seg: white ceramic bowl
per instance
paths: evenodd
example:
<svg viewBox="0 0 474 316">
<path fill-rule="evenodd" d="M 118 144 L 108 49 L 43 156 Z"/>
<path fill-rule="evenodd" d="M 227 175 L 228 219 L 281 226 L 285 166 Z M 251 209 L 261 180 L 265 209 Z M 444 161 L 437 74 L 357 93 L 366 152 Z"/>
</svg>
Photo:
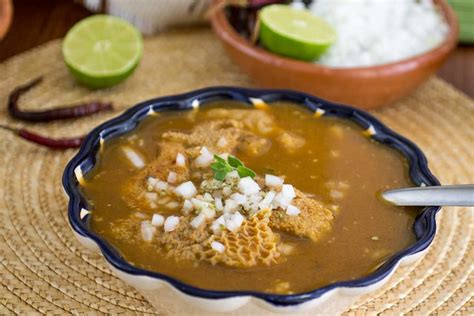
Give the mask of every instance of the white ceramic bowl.
<svg viewBox="0 0 474 316">
<path fill-rule="evenodd" d="M 195 287 L 163 274 L 138 268 L 129 263 L 105 240 L 89 228 L 90 205 L 79 189 L 85 175 L 94 167 L 101 147 L 107 140 L 131 131 L 146 117 L 156 112 L 172 109 L 185 111 L 199 106 L 203 106 L 210 101 L 227 99 L 239 101 L 252 106 L 259 102 L 271 103 L 278 100 L 292 101 L 315 112 L 315 118 L 322 115 L 335 116 L 352 121 L 366 129 L 367 135 L 377 141 L 400 151 L 409 162 L 411 180 L 417 185 L 440 185 L 429 170 L 425 157 L 419 148 L 408 140 L 392 131 L 369 114 L 361 110 L 346 106 L 334 104 L 307 94 L 285 90 L 258 90 L 224 87 L 199 90 L 185 94 L 155 99 L 138 104 L 120 116 L 105 123 L 96 128 L 89 134 L 76 155 L 66 167 L 63 178 L 63 185 L 70 199 L 68 208 L 69 222 L 73 231 L 80 242 L 89 249 L 100 252 L 105 258 L 114 272 L 123 280 L 136 288 L 159 310 L 166 310 L 175 314 L 197 314 L 201 311 L 221 313 L 258 314 L 264 311 L 279 313 L 309 313 L 313 315 L 332 315 L 343 311 L 362 295 L 370 293 L 384 285 L 399 265 L 415 263 L 425 253 L 436 233 L 435 217 L 440 207 L 426 207 L 418 216 L 413 226 L 413 231 L 417 239 L 414 244 L 394 255 L 374 272 L 367 276 L 359 279 L 334 283 L 305 293 L 286 295 L 280 295 L 246 291 L 212 291 Z"/>
</svg>

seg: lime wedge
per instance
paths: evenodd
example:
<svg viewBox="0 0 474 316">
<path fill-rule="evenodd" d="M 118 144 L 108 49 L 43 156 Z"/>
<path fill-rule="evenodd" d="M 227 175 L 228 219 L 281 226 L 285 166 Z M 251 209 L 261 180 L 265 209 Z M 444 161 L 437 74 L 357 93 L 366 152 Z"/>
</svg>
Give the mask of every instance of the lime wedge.
<svg viewBox="0 0 474 316">
<path fill-rule="evenodd" d="M 276 4 L 267 6 L 262 9 L 259 16 L 260 24 L 259 38 L 262 45 L 271 52 L 297 59 L 309 61 L 317 59 L 336 39 L 336 32 L 330 25 L 323 20 L 313 15 L 308 10 L 295 9 L 285 5 Z"/>
<path fill-rule="evenodd" d="M 87 86 L 93 88 L 102 88 L 112 86 L 126 79 L 134 70 L 138 64 L 142 55 L 143 45 L 141 35 L 136 28 L 126 21 L 116 17 L 104 15 L 95 15 L 82 20 L 73 26 L 67 34 L 64 40 L 62 49 L 65 62 L 68 67 L 77 80 Z"/>
</svg>

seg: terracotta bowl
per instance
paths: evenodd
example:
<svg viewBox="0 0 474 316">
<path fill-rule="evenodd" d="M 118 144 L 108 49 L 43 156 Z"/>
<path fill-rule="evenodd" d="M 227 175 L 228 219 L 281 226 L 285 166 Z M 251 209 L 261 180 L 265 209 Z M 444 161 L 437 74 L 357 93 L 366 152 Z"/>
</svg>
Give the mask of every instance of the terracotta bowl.
<svg viewBox="0 0 474 316">
<path fill-rule="evenodd" d="M 13 6 L 11 2 L 11 0 L 0 0 L 0 39 L 1 41 L 6 34 L 10 26 L 12 20 L 13 12 Z"/>
<path fill-rule="evenodd" d="M 223 8 L 215 9 L 211 17 L 211 21 L 214 31 L 223 43 L 226 50 L 233 60 L 260 86 L 270 88 L 287 88 L 299 90 L 336 102 L 349 104 L 364 108 L 374 108 L 392 103 L 408 94 L 422 83 L 440 67 L 457 44 L 458 32 L 458 25 L 457 20 L 452 10 L 445 0 L 434 0 L 439 6 L 449 26 L 449 33 L 441 45 L 423 54 L 397 62 L 371 67 L 343 68 L 333 68 L 291 59 L 276 55 L 252 44 L 250 41 L 238 34 L 229 22 Z"/>
</svg>

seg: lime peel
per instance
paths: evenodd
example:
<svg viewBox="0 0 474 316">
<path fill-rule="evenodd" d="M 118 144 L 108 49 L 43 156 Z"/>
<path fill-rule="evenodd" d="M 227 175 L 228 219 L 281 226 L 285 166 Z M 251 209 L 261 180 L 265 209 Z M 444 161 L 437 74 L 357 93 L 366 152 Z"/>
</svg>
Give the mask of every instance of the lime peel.
<svg viewBox="0 0 474 316">
<path fill-rule="evenodd" d="M 312 14 L 306 10 L 293 8 L 286 5 L 276 4 L 264 7 L 259 13 L 260 29 L 259 39 L 262 45 L 270 51 L 275 53 L 297 59 L 312 61 L 316 59 L 332 44 L 336 41 L 337 36 L 335 31 L 328 23 Z"/>
<path fill-rule="evenodd" d="M 64 40 L 62 49 L 64 60 L 69 69 L 78 81 L 91 88 L 102 88 L 114 85 L 124 80 L 132 73 L 139 63 L 143 52 L 143 44 L 141 35 L 135 27 L 125 20 L 116 17 L 105 15 L 95 15 L 82 20 L 74 25 L 67 34 Z"/>
</svg>

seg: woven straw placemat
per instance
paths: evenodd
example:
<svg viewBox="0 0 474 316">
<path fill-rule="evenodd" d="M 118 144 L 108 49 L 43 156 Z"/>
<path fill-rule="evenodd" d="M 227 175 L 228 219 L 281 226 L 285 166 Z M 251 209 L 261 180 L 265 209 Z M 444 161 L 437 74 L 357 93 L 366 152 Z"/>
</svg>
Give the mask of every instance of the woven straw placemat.
<svg viewBox="0 0 474 316">
<path fill-rule="evenodd" d="M 87 251 L 76 241 L 67 224 L 66 199 L 60 181 L 64 166 L 75 151 L 55 152 L 28 143 L 5 131 L 0 132 L 0 314 L 36 312 L 41 313 L 149 313 L 168 314 L 162 310 L 155 310 L 140 294 L 113 275 L 100 256 Z M 77 85 L 63 65 L 59 40 L 51 42 L 0 64 L 0 124 L 23 126 L 7 117 L 5 108 L 8 93 L 14 87 L 40 75 L 45 75 L 45 83 L 24 97 L 22 104 L 24 108 L 38 109 L 90 99 L 113 100 L 119 107 L 116 113 L 100 114 L 90 118 L 52 123 L 27 125 L 33 130 L 58 137 L 84 134 L 97 124 L 117 114 L 128 106 L 153 97 L 181 92 L 212 85 L 252 86 L 251 81 L 232 64 L 210 30 L 203 28 L 174 31 L 146 40 L 143 60 L 134 75 L 121 85 L 107 90 L 91 91 Z M 399 268 L 386 287 L 360 300 L 346 314 L 357 315 L 365 313 L 402 314 L 473 314 L 473 233 L 474 211 L 467 208 L 444 208 L 438 217 L 439 229 L 435 240 L 426 256 L 414 266 Z M 439 79 L 433 78 L 414 93 L 397 104 L 373 113 L 397 131 L 415 141 L 426 153 L 433 171 L 443 184 L 474 183 L 474 102 Z"/>
</svg>

